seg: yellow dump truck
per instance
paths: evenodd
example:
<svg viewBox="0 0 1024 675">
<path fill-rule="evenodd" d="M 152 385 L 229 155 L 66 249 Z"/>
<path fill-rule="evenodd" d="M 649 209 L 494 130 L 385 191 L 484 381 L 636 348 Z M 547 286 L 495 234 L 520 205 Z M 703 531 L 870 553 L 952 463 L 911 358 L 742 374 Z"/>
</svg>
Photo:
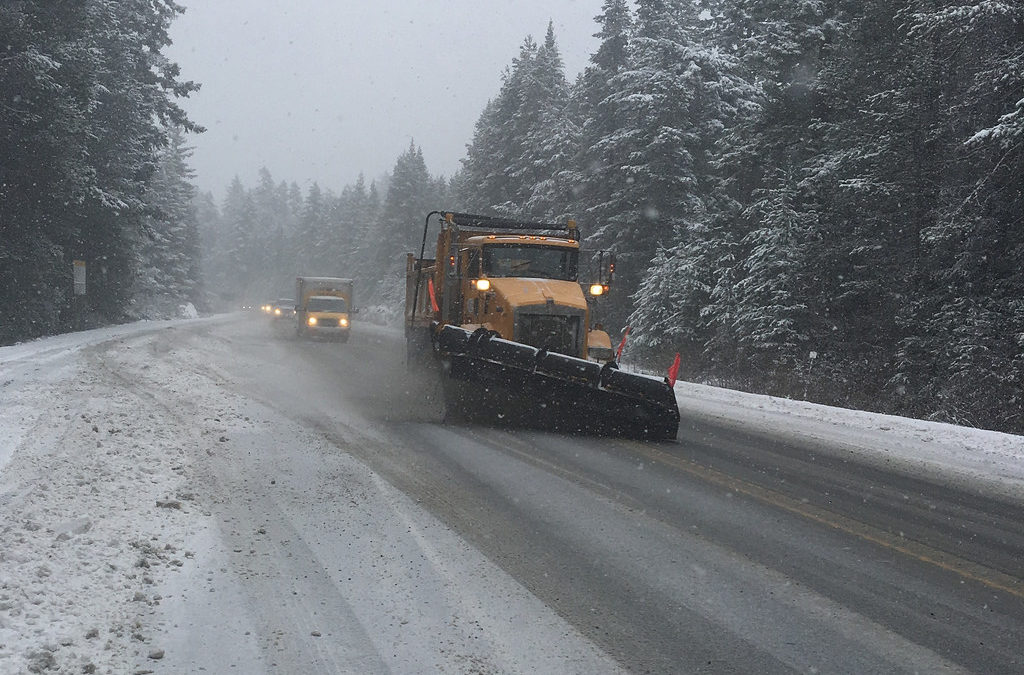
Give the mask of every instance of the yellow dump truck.
<svg viewBox="0 0 1024 675">
<path fill-rule="evenodd" d="M 446 410 L 453 417 L 473 417 L 492 412 L 501 419 L 545 417 L 559 427 L 584 431 L 611 428 L 646 437 L 675 438 L 680 418 L 672 389 L 664 378 L 622 372 L 614 361 L 608 334 L 592 323 L 591 307 L 579 278 L 580 239 L 577 225 L 538 223 L 452 212 L 433 212 L 427 216 L 420 255 L 408 254 L 405 322 L 409 359 L 417 363 L 432 357 L 442 361 Z M 608 292 L 614 265 L 611 259 L 586 289 L 593 298 Z M 434 259 L 424 258 L 428 230 L 434 216 L 440 224 Z"/>
<path fill-rule="evenodd" d="M 354 282 L 350 279 L 327 277 L 305 277 L 299 276 L 296 281 L 295 313 L 297 334 L 302 337 L 315 337 L 347 342 L 350 334 L 353 290 Z"/>
</svg>

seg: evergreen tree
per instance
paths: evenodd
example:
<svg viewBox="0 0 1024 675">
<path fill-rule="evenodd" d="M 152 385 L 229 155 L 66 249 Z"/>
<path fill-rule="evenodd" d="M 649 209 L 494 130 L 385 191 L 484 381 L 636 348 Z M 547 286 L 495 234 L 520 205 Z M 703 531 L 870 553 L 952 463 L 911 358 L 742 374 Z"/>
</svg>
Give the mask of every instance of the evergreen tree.
<svg viewBox="0 0 1024 675">
<path fill-rule="evenodd" d="M 513 115 L 512 124 L 514 137 L 522 141 L 518 155 L 513 155 L 507 174 L 510 186 L 510 200 L 501 206 L 500 210 L 511 215 L 525 216 L 540 219 L 564 212 L 571 203 L 571 195 L 564 194 L 565 189 L 571 189 L 571 178 L 565 186 L 566 178 L 561 172 L 571 169 L 571 158 L 578 152 L 577 125 L 570 118 L 572 113 L 567 110 L 569 88 L 564 73 L 564 67 L 556 41 L 553 24 L 549 23 L 544 43 L 538 48 L 533 59 L 523 65 L 521 104 Z"/>
<path fill-rule="evenodd" d="M 178 70 L 160 51 L 169 44 L 166 28 L 181 8 L 166 0 L 116 2 L 109 0 L 69 3 L 20 0 L 0 5 L 0 40 L 6 49 L 0 69 L 0 88 L 6 95 L 0 111 L 0 228 L 5 245 L 0 257 L 0 300 L 9 312 L 0 330 L 0 341 L 7 342 L 101 321 L 124 318 L 130 298 L 135 251 L 131 250 L 142 223 L 148 182 L 155 166 L 155 156 L 172 125 L 198 131 L 172 99 L 195 90 L 194 84 L 177 81 Z M 84 259 L 88 266 L 88 295 L 72 302 L 70 269 L 73 259 Z"/>
<path fill-rule="evenodd" d="M 324 256 L 322 250 L 326 216 L 326 206 L 323 194 L 318 184 L 314 182 L 307 191 L 297 232 L 298 240 L 299 268 L 306 271 L 301 274 L 313 276 L 327 276 L 321 268 L 324 262 Z"/>
<path fill-rule="evenodd" d="M 746 211 L 748 221 L 760 223 L 758 228 L 749 232 L 741 242 L 749 252 L 741 264 L 742 276 L 736 284 L 736 307 L 732 325 L 744 359 L 735 366 L 745 371 L 736 374 L 750 376 L 775 394 L 796 394 L 795 385 L 807 384 L 802 377 L 799 382 L 796 377 L 807 363 L 805 352 L 813 322 L 806 302 L 809 290 L 806 278 L 806 251 L 816 225 L 811 214 L 802 210 L 792 172 L 780 170 L 776 174 L 777 186 L 754 192 L 755 201 Z"/>
<path fill-rule="evenodd" d="M 378 215 L 379 201 L 374 182 L 367 188 L 364 175 L 360 173 L 354 185 L 350 187 L 349 194 L 347 219 L 350 236 L 344 256 L 347 269 L 353 270 L 346 275 L 353 276 L 358 271 L 369 267 L 365 263 L 371 250 L 376 250 L 370 239 L 371 228 Z"/>
<path fill-rule="evenodd" d="M 486 213 L 542 217 L 547 213 L 565 208 L 550 201 L 560 197 L 561 189 L 550 184 L 538 192 L 537 185 L 550 179 L 568 166 L 560 164 L 562 157 L 576 152 L 572 126 L 562 126 L 569 88 L 564 75 L 564 69 L 554 34 L 553 25 L 549 24 L 545 42 L 539 48 L 530 36 L 524 40 L 518 57 L 504 74 L 502 87 L 497 97 L 488 103 L 477 122 L 473 140 L 468 149 L 457 184 L 459 192 L 457 199 L 466 209 Z"/>
<path fill-rule="evenodd" d="M 434 183 L 427 170 L 421 149 L 411 142 L 409 148 L 398 157 L 391 175 L 391 180 L 375 226 L 370 235 L 377 249 L 367 256 L 376 263 L 363 282 L 370 286 L 366 291 L 371 298 L 385 305 L 399 307 L 404 301 L 404 283 L 378 283 L 387 280 L 402 280 L 405 274 L 405 253 L 418 250 L 422 236 L 423 217 L 436 205 L 436 198 L 433 192 Z"/>
<path fill-rule="evenodd" d="M 930 134 L 944 140 L 938 155 L 943 161 L 927 176 L 935 186 L 927 218 L 920 230 L 921 282 L 897 356 L 897 375 L 888 383 L 901 411 L 953 421 L 1013 430 L 1024 428 L 1024 307 L 1020 302 L 1024 281 L 1024 236 L 1018 222 L 1024 209 L 1024 119 L 1019 93 L 1024 90 L 1024 9 L 1018 3 L 992 2 L 946 3 L 924 7 L 913 5 L 903 16 L 911 25 L 910 38 L 918 45 L 929 45 L 943 67 L 933 71 L 939 84 L 938 115 Z M 943 56 L 954 52 L 960 55 L 952 68 Z"/>
<path fill-rule="evenodd" d="M 248 299 L 253 293 L 266 298 L 277 295 L 277 290 L 272 281 L 266 278 L 266 270 L 260 266 L 258 256 L 260 243 L 253 230 L 256 214 L 255 202 L 236 175 L 228 189 L 222 210 L 224 229 L 227 236 L 224 249 L 226 283 L 215 291 L 221 300 L 232 306 Z"/>
<path fill-rule="evenodd" d="M 134 244 L 143 221 L 146 191 L 155 167 L 155 154 L 166 142 L 169 124 L 188 130 L 197 129 L 170 97 L 187 94 L 197 88 L 192 83 L 177 83 L 178 68 L 163 57 L 160 50 L 171 43 L 167 33 L 171 20 L 182 9 L 170 2 L 96 0 L 86 4 L 85 24 L 89 37 L 90 53 L 98 57 L 91 84 L 96 95 L 95 106 L 89 111 L 90 129 L 84 146 L 91 163 L 92 189 L 83 196 L 77 222 L 80 231 L 72 246 L 82 249 L 84 259 L 99 262 L 90 299 L 90 306 L 109 321 L 125 318 L 133 277 Z"/>
<path fill-rule="evenodd" d="M 223 287 L 226 281 L 226 257 L 224 252 L 227 235 L 224 229 L 220 212 L 212 193 L 197 191 L 194 195 L 193 207 L 195 212 L 200 252 L 200 274 L 202 293 L 198 306 L 208 311 L 221 309 L 215 290 Z M 246 300 L 256 303 L 262 299 L 249 297 Z"/>
<path fill-rule="evenodd" d="M 549 110 L 542 119 L 542 124 L 529 138 L 531 148 L 526 157 L 530 160 L 538 178 L 521 210 L 521 214 L 540 220 L 552 222 L 564 222 L 577 219 L 576 209 L 579 203 L 579 191 L 584 176 L 577 163 L 581 142 L 581 130 L 573 113 L 575 107 L 571 101 L 565 108 Z"/>
<path fill-rule="evenodd" d="M 597 207 L 604 217 L 594 241 L 618 252 L 618 292 L 634 297 L 636 303 L 651 303 L 649 307 L 634 314 L 638 344 L 654 346 L 662 340 L 651 333 L 668 329 L 666 322 L 684 322 L 691 328 L 701 325 L 719 255 L 718 242 L 710 225 L 723 182 L 715 171 L 716 146 L 737 115 L 737 106 L 750 98 L 746 83 L 737 75 L 737 64 L 727 55 L 702 41 L 696 4 L 685 0 L 651 0 L 638 3 L 636 30 L 631 42 L 632 66 L 614 78 L 608 104 L 616 108 L 615 119 L 624 121 L 619 133 L 606 139 L 600 152 L 621 158 L 621 179 L 605 202 Z M 653 279 L 648 288 L 666 287 L 669 280 L 692 293 L 662 317 L 653 316 L 649 309 L 661 303 L 643 293 L 635 294 L 645 276 Z M 661 246 L 668 250 L 655 265 L 648 265 Z M 699 275 L 686 281 L 679 276 L 685 272 Z"/>
<path fill-rule="evenodd" d="M 482 213 L 494 213 L 506 205 L 515 203 L 516 191 L 508 178 L 509 169 L 522 153 L 523 138 L 517 137 L 512 121 L 522 104 L 525 74 L 536 55 L 536 44 L 529 36 L 521 47 L 519 57 L 513 61 L 512 67 L 503 73 L 503 84 L 496 98 L 488 102 L 477 121 L 472 141 L 462 162 L 463 166 L 460 186 L 463 191 L 458 197 L 468 210 Z"/>
<path fill-rule="evenodd" d="M 136 247 L 136 268 L 132 290 L 133 306 L 132 315 L 142 318 L 169 318 L 177 315 L 179 304 L 199 302 L 199 249 L 196 213 L 193 201 L 195 190 L 191 182 L 193 174 L 187 162 L 192 150 L 186 146 L 182 132 L 178 130 L 171 133 L 168 146 L 160 152 L 157 158 L 157 167 L 145 197 L 146 209 L 140 241 Z"/>
<path fill-rule="evenodd" d="M 799 272 L 794 266 L 807 265 L 806 256 L 765 244 L 765 237 L 781 245 L 793 239 L 782 236 L 778 223 L 814 222 L 815 201 L 801 179 L 820 146 L 811 130 L 816 120 L 816 76 L 821 67 L 821 51 L 837 25 L 817 0 L 740 0 L 712 3 L 709 37 L 738 60 L 739 71 L 749 85 L 737 104 L 738 116 L 724 132 L 713 165 L 723 179 L 709 224 L 717 246 L 714 276 L 702 317 L 708 331 L 704 357 L 709 368 L 728 381 L 745 386 L 752 385 L 787 394 L 799 377 L 780 365 L 787 363 L 805 369 L 806 359 L 797 358 L 792 341 L 763 338 L 764 322 L 777 313 L 774 321 L 785 322 L 793 306 L 787 301 L 772 304 L 770 313 L 750 293 L 751 286 L 767 283 L 767 279 L 747 280 L 745 276 L 774 263 L 788 267 L 788 278 L 804 278 L 810 271 Z M 812 308 L 800 309 L 803 320 L 799 340 L 807 340 Z M 812 302 L 810 298 L 801 296 L 796 305 Z M 812 286 L 802 289 L 813 295 Z"/>
</svg>

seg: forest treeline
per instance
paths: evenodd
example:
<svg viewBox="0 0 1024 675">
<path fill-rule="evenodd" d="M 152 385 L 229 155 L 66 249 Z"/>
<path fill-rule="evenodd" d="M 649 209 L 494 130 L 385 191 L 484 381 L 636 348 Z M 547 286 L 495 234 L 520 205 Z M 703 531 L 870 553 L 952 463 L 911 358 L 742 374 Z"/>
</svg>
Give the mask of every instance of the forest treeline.
<svg viewBox="0 0 1024 675">
<path fill-rule="evenodd" d="M 402 153 L 389 174 L 333 190 L 313 184 L 303 191 L 262 171 L 255 187 L 233 182 L 222 204 L 199 194 L 191 212 L 199 217 L 206 298 L 253 302 L 288 294 L 295 273 L 352 276 L 361 282 L 357 302 L 396 309 L 401 303 L 404 253 L 418 248 L 424 213 L 442 208 L 580 223 L 589 249 L 608 248 L 618 253 L 618 276 L 601 318 L 615 333 L 630 325 L 629 357 L 661 368 L 680 352 L 684 377 L 753 391 L 1021 432 L 1024 421 L 1024 5 L 1010 0 L 606 0 L 596 21 L 597 47 L 583 73 L 569 82 L 551 28 L 540 42 L 527 37 L 478 120 L 460 171 L 449 179 L 431 175 L 415 143 Z M 156 131 L 106 155 L 136 159 L 132 170 L 109 177 L 98 169 L 35 178 L 26 159 L 22 186 L 41 180 L 75 198 L 43 204 L 14 191 L 4 164 L 3 227 L 47 233 L 60 220 L 56 235 L 23 238 L 21 273 L 4 277 L 2 293 L 26 278 L 68 289 L 64 265 L 82 240 L 112 253 L 132 279 L 140 276 L 139 253 L 172 223 L 143 226 L 150 213 L 171 213 L 123 187 L 152 186 L 160 150 L 175 153 Z M 66 113 L 72 133 L 84 122 L 72 114 L 87 102 L 69 94 L 66 106 L 0 109 L 0 114 L 37 134 L 40 147 L 69 169 L 77 146 L 54 142 L 53 123 L 33 116 Z M 44 79 L 62 71 L 51 57 L 26 52 L 17 63 L 35 96 L 61 99 Z M 131 96 L 132 87 L 118 88 L 134 106 L 147 104 L 142 92 L 186 95 L 192 86 L 155 67 L 160 85 Z M 59 329 L 63 295 L 48 309 L 32 309 L 36 334 Z M 191 125 L 167 99 L 147 118 Z M 112 315 L 132 307 L 131 287 L 123 287 L 107 311 Z M 102 140 L 123 128 L 110 123 L 79 138 Z M 90 221 L 91 208 L 117 217 Z M 24 8 L 45 3 L 13 2 L 2 7 Z M 96 92 L 69 82 L 70 93 Z M 111 178 L 115 186 L 80 184 Z"/>
<path fill-rule="evenodd" d="M 173 314 L 183 302 L 199 301 L 198 227 L 191 202 L 194 194 L 183 132 L 200 130 L 174 101 L 198 89 L 196 84 L 180 80 L 178 68 L 164 57 L 170 23 L 181 10 L 171 0 L 53 2 L 49 0 L 5 0 L 0 3 L 0 308 L 0 344 L 59 332 L 139 318 Z M 86 295 L 74 296 L 72 267 L 75 260 L 85 261 Z"/>
<path fill-rule="evenodd" d="M 405 254 L 420 242 L 425 213 L 452 200 L 449 180 L 429 174 L 421 149 L 413 142 L 396 160 L 392 170 L 378 180 L 367 181 L 363 175 L 337 192 L 314 183 L 304 191 L 296 184 L 275 180 L 268 168 L 260 169 L 255 187 L 247 187 L 236 177 L 228 188 L 222 206 L 208 193 L 198 194 L 196 203 L 203 251 L 203 277 L 212 302 L 231 307 L 268 302 L 293 295 L 296 275 L 349 277 L 356 281 L 356 305 L 375 309 L 391 320 L 399 311 L 405 295 Z"/>
</svg>

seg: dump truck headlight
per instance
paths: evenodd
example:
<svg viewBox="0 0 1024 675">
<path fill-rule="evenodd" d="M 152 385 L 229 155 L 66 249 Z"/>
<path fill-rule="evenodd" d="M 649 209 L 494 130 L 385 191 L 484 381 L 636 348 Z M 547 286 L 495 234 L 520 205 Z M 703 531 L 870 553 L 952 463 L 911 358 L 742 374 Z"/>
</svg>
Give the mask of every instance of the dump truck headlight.
<svg viewBox="0 0 1024 675">
<path fill-rule="evenodd" d="M 317 323 L 317 318 L 313 316 L 310 316 L 307 321 L 308 325 L 311 326 L 315 326 Z"/>
<path fill-rule="evenodd" d="M 349 322 L 347 318 L 340 318 L 339 321 L 339 326 L 343 327 L 347 327 Z"/>
<path fill-rule="evenodd" d="M 599 296 L 604 293 L 604 289 L 603 285 L 599 284 L 594 284 L 590 286 L 590 294 L 593 296 Z"/>
<path fill-rule="evenodd" d="M 490 283 L 488 279 L 479 279 L 475 281 L 475 286 L 478 291 L 488 291 L 490 288 Z"/>
</svg>

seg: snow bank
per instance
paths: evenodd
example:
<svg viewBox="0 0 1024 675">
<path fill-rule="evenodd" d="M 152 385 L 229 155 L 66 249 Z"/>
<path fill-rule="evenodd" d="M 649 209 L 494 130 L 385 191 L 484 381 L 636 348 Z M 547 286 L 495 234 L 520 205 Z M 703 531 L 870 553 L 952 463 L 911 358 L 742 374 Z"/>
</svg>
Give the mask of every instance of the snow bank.
<svg viewBox="0 0 1024 675">
<path fill-rule="evenodd" d="M 675 390 L 681 414 L 685 418 L 708 420 L 720 425 L 799 443 L 809 443 L 825 451 L 856 456 L 858 460 L 887 469 L 957 484 L 968 483 L 1015 500 L 1024 501 L 1024 436 L 970 428 L 948 424 L 841 408 L 678 381 Z"/>
<path fill-rule="evenodd" d="M 195 319 L 199 318 L 199 314 L 193 303 L 189 302 L 178 306 L 178 313 L 181 319 Z"/>
</svg>

